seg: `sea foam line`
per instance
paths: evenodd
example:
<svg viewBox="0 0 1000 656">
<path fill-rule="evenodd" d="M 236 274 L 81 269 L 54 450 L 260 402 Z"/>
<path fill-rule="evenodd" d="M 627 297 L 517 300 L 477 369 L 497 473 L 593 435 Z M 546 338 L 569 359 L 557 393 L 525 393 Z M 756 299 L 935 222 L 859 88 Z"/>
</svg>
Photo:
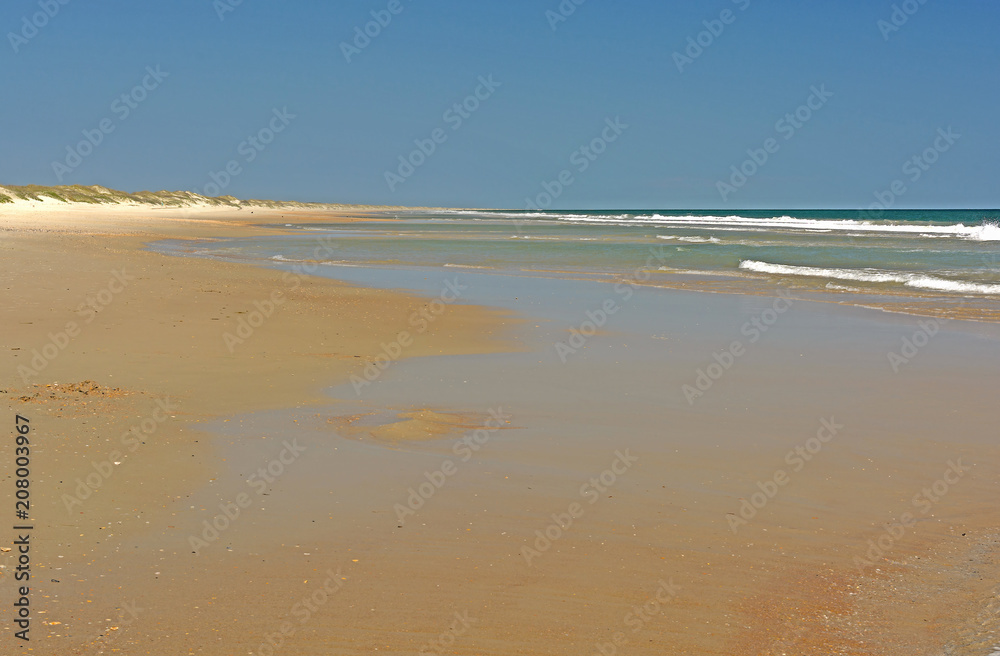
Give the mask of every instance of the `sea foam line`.
<svg viewBox="0 0 1000 656">
<path fill-rule="evenodd" d="M 684 236 L 670 235 L 657 235 L 657 239 L 670 240 L 674 240 L 689 243 L 719 243 L 722 241 L 715 237 Z"/>
<path fill-rule="evenodd" d="M 967 226 L 961 223 L 952 225 L 937 225 L 925 223 L 877 223 L 847 219 L 829 220 L 800 219 L 788 216 L 773 217 L 764 219 L 744 217 L 738 215 L 726 216 L 668 216 L 653 214 L 649 215 L 638 215 L 625 221 L 622 217 L 579 215 L 574 216 L 558 215 L 551 217 L 564 221 L 626 225 L 668 225 L 688 227 L 717 228 L 721 227 L 736 228 L 792 229 L 812 232 L 851 231 L 858 233 L 895 233 L 923 235 L 938 235 L 980 241 L 1000 241 L 1000 224 L 988 221 L 978 225 Z"/>
<path fill-rule="evenodd" d="M 944 279 L 924 274 L 906 273 L 896 273 L 871 269 L 852 269 L 828 268 L 775 264 L 751 260 L 742 260 L 739 265 L 741 269 L 767 274 L 790 275 L 818 277 L 865 282 L 893 282 L 916 288 L 937 291 L 986 294 L 1000 294 L 1000 284 L 986 284 Z"/>
</svg>

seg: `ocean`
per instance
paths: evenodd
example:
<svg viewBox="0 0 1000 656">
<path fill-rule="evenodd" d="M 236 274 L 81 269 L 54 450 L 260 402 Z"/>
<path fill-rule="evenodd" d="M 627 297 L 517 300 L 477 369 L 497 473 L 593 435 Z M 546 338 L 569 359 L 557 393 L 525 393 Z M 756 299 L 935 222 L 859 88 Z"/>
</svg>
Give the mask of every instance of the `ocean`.
<svg viewBox="0 0 1000 656">
<path fill-rule="evenodd" d="M 918 302 L 925 308 L 934 299 L 949 309 L 960 305 L 966 318 L 995 317 L 1000 293 L 1000 210 L 889 210 L 877 215 L 850 210 L 768 211 L 550 211 L 409 210 L 371 214 L 371 220 L 348 224 L 279 224 L 285 235 L 205 243 L 199 250 L 206 255 L 286 264 L 309 263 L 337 266 L 458 268 L 536 276 L 622 278 L 653 285 L 739 293 L 768 293 L 778 287 L 864 305 L 889 298 L 896 305 Z M 317 251 L 316 240 L 321 234 L 333 248 Z"/>
</svg>

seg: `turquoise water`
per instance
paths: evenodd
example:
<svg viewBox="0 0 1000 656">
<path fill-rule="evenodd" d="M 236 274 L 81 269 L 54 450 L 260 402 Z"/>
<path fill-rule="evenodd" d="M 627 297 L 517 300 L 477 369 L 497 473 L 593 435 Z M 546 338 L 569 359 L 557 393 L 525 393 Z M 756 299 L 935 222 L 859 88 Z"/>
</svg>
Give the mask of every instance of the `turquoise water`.
<svg viewBox="0 0 1000 656">
<path fill-rule="evenodd" d="M 384 213 L 397 221 L 368 221 L 350 224 L 283 224 L 294 234 L 277 237 L 214 242 L 206 247 L 205 254 L 290 262 L 321 262 L 333 265 L 406 265 L 489 269 L 521 272 L 604 273 L 619 276 L 697 274 L 820 288 L 830 291 L 874 293 L 881 291 L 987 298 L 1000 295 L 1000 210 L 886 210 L 879 217 L 848 210 L 707 212 L 703 211 L 578 211 L 543 212 L 443 210 Z M 329 249 L 317 250 L 318 237 L 328 238 Z"/>
</svg>

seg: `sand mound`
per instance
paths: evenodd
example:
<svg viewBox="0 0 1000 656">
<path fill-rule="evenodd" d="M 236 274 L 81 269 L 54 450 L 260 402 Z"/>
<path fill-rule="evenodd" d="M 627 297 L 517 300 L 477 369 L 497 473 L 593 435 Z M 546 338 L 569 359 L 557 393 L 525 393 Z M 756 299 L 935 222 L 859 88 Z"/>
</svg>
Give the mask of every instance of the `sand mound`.
<svg viewBox="0 0 1000 656">
<path fill-rule="evenodd" d="M 339 434 L 349 439 L 371 439 L 390 442 L 435 440 L 458 435 L 481 426 L 485 419 L 470 413 L 441 412 L 427 408 L 400 412 L 384 411 L 341 417 L 330 418 L 327 422 L 336 427 Z"/>
</svg>

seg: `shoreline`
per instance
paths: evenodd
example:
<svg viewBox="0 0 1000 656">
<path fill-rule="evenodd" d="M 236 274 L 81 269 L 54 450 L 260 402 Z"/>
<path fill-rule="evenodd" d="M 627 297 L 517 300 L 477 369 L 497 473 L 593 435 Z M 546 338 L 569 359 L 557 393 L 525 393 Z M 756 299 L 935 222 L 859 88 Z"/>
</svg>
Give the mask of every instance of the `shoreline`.
<svg viewBox="0 0 1000 656">
<path fill-rule="evenodd" d="M 369 225 L 350 231 L 327 230 L 331 234 L 338 234 L 350 253 L 343 259 L 307 255 L 302 244 L 310 235 L 319 240 L 310 227 L 288 224 L 289 231 L 281 234 L 288 239 L 272 241 L 274 248 L 291 245 L 293 256 L 281 258 L 281 262 L 300 267 L 351 267 L 386 268 L 407 267 L 415 272 L 434 271 L 442 266 L 460 272 L 481 272 L 499 275 L 548 277 L 641 284 L 656 288 L 753 296 L 768 296 L 792 290 L 800 299 L 881 310 L 929 318 L 966 320 L 984 323 L 1000 323 L 1000 310 L 996 294 L 949 292 L 917 287 L 898 288 L 887 284 L 881 287 L 849 287 L 828 282 L 821 276 L 812 277 L 807 275 L 781 276 L 711 267 L 690 269 L 651 265 L 649 257 L 645 265 L 631 269 L 634 263 L 618 262 L 620 267 L 609 268 L 608 264 L 587 267 L 575 266 L 565 259 L 547 266 L 526 264 L 517 260 L 484 263 L 480 260 L 469 260 L 477 254 L 464 249 L 452 260 L 441 252 L 424 258 L 419 248 L 405 246 L 393 251 L 396 257 L 379 257 L 379 251 L 365 246 L 370 240 L 388 239 L 397 231 L 390 226 L 378 225 L 379 218 L 386 219 L 386 211 L 364 217 Z M 236 254 L 218 255 L 219 259 L 254 261 L 253 257 L 239 251 L 243 248 L 260 249 L 266 241 L 252 238 L 229 240 L 221 248 Z M 501 248 L 505 241 L 487 231 L 472 233 Z M 421 233 L 420 221 L 414 229 L 400 228 L 421 238 L 433 237 L 434 232 Z M 468 241 L 456 237 L 451 243 L 461 249 Z M 670 259 L 664 257 L 662 251 L 654 257 L 662 264 Z M 191 243 L 191 252 L 197 254 L 199 243 Z M 426 212 L 415 210 L 410 213 L 418 218 Z M 534 238 L 558 241 L 558 236 Z M 511 226 L 498 224 L 501 232 Z"/>
</svg>

